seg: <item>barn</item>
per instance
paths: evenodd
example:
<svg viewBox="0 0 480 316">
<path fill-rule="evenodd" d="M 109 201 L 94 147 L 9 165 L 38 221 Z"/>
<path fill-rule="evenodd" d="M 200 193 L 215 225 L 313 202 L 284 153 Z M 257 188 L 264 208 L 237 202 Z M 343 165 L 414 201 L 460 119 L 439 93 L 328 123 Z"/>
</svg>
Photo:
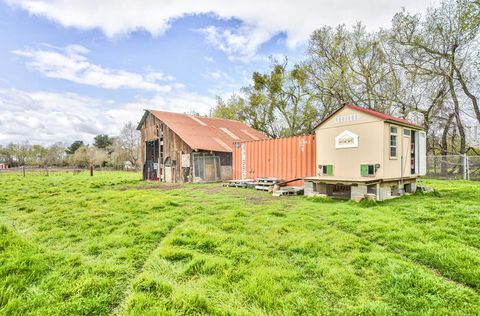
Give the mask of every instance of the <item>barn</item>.
<svg viewBox="0 0 480 316">
<path fill-rule="evenodd" d="M 211 182 L 228 180 L 232 179 L 232 155 L 234 142 L 248 141 L 265 139 L 268 137 L 260 132 L 239 121 L 152 110 L 146 110 L 137 128 L 141 133 L 141 158 L 144 179 L 176 183 L 183 182 Z"/>
<path fill-rule="evenodd" d="M 378 200 L 384 200 L 400 195 L 405 192 L 415 192 L 416 186 L 416 180 L 419 175 L 425 175 L 426 169 L 426 136 L 422 127 L 405 120 L 351 104 L 345 104 L 317 125 L 315 129 L 316 149 L 316 175 L 305 179 L 305 195 L 324 195 L 349 198 L 359 200 L 370 194 Z"/>
</svg>

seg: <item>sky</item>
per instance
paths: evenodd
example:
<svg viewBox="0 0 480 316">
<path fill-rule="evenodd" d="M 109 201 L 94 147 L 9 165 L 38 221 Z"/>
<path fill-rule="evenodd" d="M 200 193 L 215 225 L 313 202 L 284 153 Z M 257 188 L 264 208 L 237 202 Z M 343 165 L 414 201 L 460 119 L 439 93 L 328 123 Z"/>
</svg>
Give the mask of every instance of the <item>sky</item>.
<svg viewBox="0 0 480 316">
<path fill-rule="evenodd" d="M 286 55 L 291 63 L 303 59 L 310 34 L 320 26 L 352 25 L 360 21 L 372 32 L 389 26 L 392 16 L 403 8 L 414 13 L 422 12 L 435 2 L 423 0 L 295 0 L 246 0 L 240 1 L 196 0 L 0 0 L 0 144 L 26 142 L 45 145 L 61 142 L 68 144 L 78 139 L 91 144 L 96 134 L 117 135 L 124 124 L 130 121 L 136 124 L 141 118 L 144 108 L 178 112 L 208 114 L 216 102 L 216 96 L 227 97 L 250 83 L 252 71 L 267 71 L 271 57 L 282 58 Z"/>
</svg>

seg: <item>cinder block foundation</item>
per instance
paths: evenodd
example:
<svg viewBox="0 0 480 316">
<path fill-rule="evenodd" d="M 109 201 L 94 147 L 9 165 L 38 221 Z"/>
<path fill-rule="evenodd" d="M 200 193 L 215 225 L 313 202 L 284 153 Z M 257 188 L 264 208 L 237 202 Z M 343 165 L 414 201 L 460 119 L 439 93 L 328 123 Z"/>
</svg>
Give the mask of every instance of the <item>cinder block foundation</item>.
<svg viewBox="0 0 480 316">
<path fill-rule="evenodd" d="M 361 198 L 364 198 L 368 191 L 367 185 L 359 184 L 355 186 L 352 185 L 351 188 L 351 199 L 353 200 L 357 200 Z"/>
</svg>

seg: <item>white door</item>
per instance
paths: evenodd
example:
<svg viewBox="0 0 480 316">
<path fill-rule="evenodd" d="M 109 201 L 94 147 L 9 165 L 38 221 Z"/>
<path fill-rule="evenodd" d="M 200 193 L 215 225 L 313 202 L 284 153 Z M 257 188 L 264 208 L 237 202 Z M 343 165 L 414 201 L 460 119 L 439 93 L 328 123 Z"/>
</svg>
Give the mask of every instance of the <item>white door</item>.
<svg viewBox="0 0 480 316">
<path fill-rule="evenodd" d="M 426 133 L 422 131 L 420 131 L 416 133 L 416 156 L 417 174 L 421 176 L 422 176 L 426 175 L 427 171 L 426 158 Z"/>
</svg>

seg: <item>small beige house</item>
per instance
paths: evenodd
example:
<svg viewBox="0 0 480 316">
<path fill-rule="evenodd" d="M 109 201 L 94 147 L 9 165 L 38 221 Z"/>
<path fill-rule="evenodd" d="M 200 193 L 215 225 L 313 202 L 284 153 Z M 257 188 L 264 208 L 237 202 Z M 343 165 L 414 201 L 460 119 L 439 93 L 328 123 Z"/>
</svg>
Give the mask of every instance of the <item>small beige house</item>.
<svg viewBox="0 0 480 316">
<path fill-rule="evenodd" d="M 305 178 L 305 195 L 324 195 L 347 198 L 358 200 L 365 197 L 367 193 L 374 194 L 377 200 L 383 200 L 400 195 L 405 192 L 414 192 L 416 188 L 416 182 L 417 176 L 425 174 L 426 160 L 426 136 L 421 127 L 405 120 L 350 104 L 345 104 L 317 125 L 315 129 L 316 141 L 316 176 Z"/>
</svg>

